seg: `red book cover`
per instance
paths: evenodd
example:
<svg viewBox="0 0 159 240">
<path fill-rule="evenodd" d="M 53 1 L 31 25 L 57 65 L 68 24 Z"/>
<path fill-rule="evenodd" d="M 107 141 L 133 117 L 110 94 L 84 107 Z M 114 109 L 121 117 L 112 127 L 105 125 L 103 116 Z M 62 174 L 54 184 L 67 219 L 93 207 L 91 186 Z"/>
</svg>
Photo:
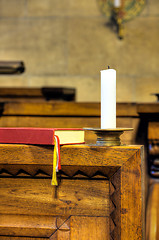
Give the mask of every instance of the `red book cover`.
<svg viewBox="0 0 159 240">
<path fill-rule="evenodd" d="M 4 128 L 0 128 L 0 143 L 13 144 L 13 143 L 18 144 L 26 144 L 47 145 L 54 145 L 54 135 L 56 135 L 59 137 L 61 145 L 66 144 L 73 144 L 84 143 L 84 130 L 79 128 L 65 128 L 67 129 L 61 128 L 23 128 L 19 127 L 13 128 L 8 128 L 2 127 Z"/>
</svg>

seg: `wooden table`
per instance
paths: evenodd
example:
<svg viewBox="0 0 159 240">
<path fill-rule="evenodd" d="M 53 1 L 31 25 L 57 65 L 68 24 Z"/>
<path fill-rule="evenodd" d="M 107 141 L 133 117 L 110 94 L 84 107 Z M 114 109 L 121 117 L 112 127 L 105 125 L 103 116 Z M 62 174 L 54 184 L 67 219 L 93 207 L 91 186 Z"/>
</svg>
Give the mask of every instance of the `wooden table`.
<svg viewBox="0 0 159 240">
<path fill-rule="evenodd" d="M 5 240 L 9 239 L 24 240 L 44 240 L 48 239 L 69 240 L 102 240 L 106 239 L 117 240 L 135 240 L 144 239 L 145 209 L 145 192 L 143 151 L 143 147 L 137 146 L 102 147 L 83 145 L 61 146 L 61 158 L 62 170 L 59 174 L 58 179 L 59 183 L 58 187 L 51 186 L 53 146 L 42 146 L 5 144 L 1 144 L 0 147 L 0 206 L 0 238 Z"/>
</svg>

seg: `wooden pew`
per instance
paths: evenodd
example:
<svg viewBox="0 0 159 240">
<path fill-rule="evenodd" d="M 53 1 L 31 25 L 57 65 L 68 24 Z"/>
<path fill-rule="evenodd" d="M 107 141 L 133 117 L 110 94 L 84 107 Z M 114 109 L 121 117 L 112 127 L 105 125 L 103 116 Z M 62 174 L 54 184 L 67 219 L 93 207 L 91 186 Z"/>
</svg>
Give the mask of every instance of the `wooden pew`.
<svg viewBox="0 0 159 240">
<path fill-rule="evenodd" d="M 146 215 L 146 240 L 158 240 L 159 238 L 159 181 L 155 181 L 157 180 L 153 181 L 151 185 L 150 186 L 149 190 L 148 201 Z"/>
<path fill-rule="evenodd" d="M 96 128 L 100 127 L 100 103 L 88 103 L 66 102 L 59 102 L 55 101 L 49 102 L 30 102 L 26 101 L 24 102 L 2 102 L 1 106 L 0 127 L 55 127 L 66 128 L 73 127 L 78 128 L 89 127 Z M 136 136 L 138 129 L 138 125 L 139 121 L 138 114 L 136 111 L 136 104 L 128 103 L 117 103 L 117 127 L 133 127 L 135 131 L 125 133 L 122 139 L 123 143 L 130 144 L 134 144 L 136 141 Z M 94 135 L 88 132 L 85 139 L 89 142 L 94 141 L 95 139 Z"/>
<path fill-rule="evenodd" d="M 76 93 L 75 89 L 69 88 L 0 88 L 0 127 L 89 127 L 96 128 L 100 127 L 100 103 L 79 103 L 75 102 Z M 159 103 L 144 103 L 140 104 L 134 103 L 117 103 L 117 127 L 130 127 L 135 130 L 131 132 L 125 132 L 122 136 L 122 144 L 143 144 L 148 149 L 148 123 L 150 119 L 150 116 L 157 116 L 157 121 L 159 121 Z M 92 133 L 87 133 L 86 138 L 87 142 L 95 141 L 95 137 Z M 65 100 L 69 99 L 71 102 L 66 102 L 56 101 L 58 100 Z"/>
<path fill-rule="evenodd" d="M 0 127 L 59 127 L 91 127 L 96 128 L 100 127 L 100 103 L 79 103 L 75 102 L 76 98 L 76 90 L 73 88 L 46 87 L 40 88 L 8 88 L 0 88 L 0 110 L 1 114 L 0 119 Z M 132 144 L 136 143 L 136 137 L 138 126 L 139 121 L 138 116 L 136 109 L 136 104 L 132 103 L 117 103 L 117 127 L 130 127 L 135 128 L 133 132 L 125 132 L 122 138 L 124 144 Z M 89 142 L 93 140 L 94 142 L 94 135 L 89 133 L 88 133 L 85 139 Z"/>
<path fill-rule="evenodd" d="M 5 88 L 7 87 L 3 88 L 1 86 L 0 91 L 0 102 L 29 102 L 27 101 L 32 102 L 36 101 L 44 102 L 53 100 L 60 101 L 75 101 L 76 99 L 76 90 L 75 88 L 61 87 L 52 87 L 32 88 Z"/>
<path fill-rule="evenodd" d="M 159 171 L 158 162 L 157 160 L 159 156 L 159 103 L 150 103 L 148 104 L 139 104 L 137 109 L 140 117 L 140 122 L 142 123 L 143 127 L 142 132 L 143 138 L 145 135 L 145 142 L 146 152 L 148 164 L 148 170 L 151 177 L 155 177 L 158 178 L 159 176 Z"/>
<path fill-rule="evenodd" d="M 159 154 L 159 103 L 151 103 L 147 104 L 139 104 L 137 108 L 140 118 L 140 122 L 142 123 L 143 127 L 142 126 L 143 137 L 145 137 L 146 161 L 147 159 L 148 172 L 150 177 L 149 179 L 148 194 L 146 212 L 146 240 L 153 240 L 151 239 L 158 240 L 159 238 L 159 230 L 158 232 L 159 226 L 159 179 L 158 181 L 159 175 L 159 160 L 158 162 Z"/>
<path fill-rule="evenodd" d="M 132 240 L 145 239 L 145 209 L 144 170 L 143 147 L 136 146 L 102 147 L 83 145 L 61 146 L 61 158 L 62 170 L 59 174 L 58 180 L 60 184 L 56 187 L 51 185 L 53 147 L 45 146 L 40 146 L 8 144 L 0 144 L 0 151 L 1 152 L 0 165 L 0 238 L 6 240 L 44 240 L 48 239 L 67 240 L 108 240 Z"/>
</svg>

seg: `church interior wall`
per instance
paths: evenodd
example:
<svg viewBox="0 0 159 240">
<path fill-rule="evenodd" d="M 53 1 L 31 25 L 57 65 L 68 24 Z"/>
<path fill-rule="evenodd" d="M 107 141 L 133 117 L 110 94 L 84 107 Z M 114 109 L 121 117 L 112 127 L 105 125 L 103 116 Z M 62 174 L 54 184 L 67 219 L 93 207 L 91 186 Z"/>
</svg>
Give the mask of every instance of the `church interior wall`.
<svg viewBox="0 0 159 240">
<path fill-rule="evenodd" d="M 117 70 L 117 102 L 151 102 L 156 101 L 156 97 L 150 94 L 159 92 L 159 73 L 158 69 L 159 61 L 158 55 L 159 49 L 159 4 L 158 0 L 147 0 L 146 4 L 140 15 L 135 17 L 130 21 L 125 23 L 125 28 L 124 39 L 120 40 L 112 27 L 108 26 L 109 18 L 101 14 L 99 9 L 97 0 L 65 0 L 61 1 L 53 0 L 0 0 L 0 55 L 2 61 L 20 60 L 24 61 L 26 68 L 25 74 L 12 76 L 4 75 L 0 75 L 0 87 L 35 87 L 54 86 L 73 87 L 77 89 L 77 102 L 100 102 L 100 70 L 106 69 L 109 66 Z"/>
</svg>

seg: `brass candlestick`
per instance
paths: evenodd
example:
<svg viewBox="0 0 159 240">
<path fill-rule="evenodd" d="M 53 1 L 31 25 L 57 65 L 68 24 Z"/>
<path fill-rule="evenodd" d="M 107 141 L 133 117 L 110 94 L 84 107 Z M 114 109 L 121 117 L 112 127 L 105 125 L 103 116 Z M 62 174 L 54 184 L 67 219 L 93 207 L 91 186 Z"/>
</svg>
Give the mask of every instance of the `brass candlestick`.
<svg viewBox="0 0 159 240">
<path fill-rule="evenodd" d="M 120 146 L 121 144 L 120 137 L 124 132 L 125 131 L 131 131 L 134 129 L 132 128 L 122 128 L 108 129 L 92 128 L 84 128 L 84 130 L 88 131 L 92 131 L 96 134 L 97 138 L 96 143 L 97 146 Z"/>
</svg>

